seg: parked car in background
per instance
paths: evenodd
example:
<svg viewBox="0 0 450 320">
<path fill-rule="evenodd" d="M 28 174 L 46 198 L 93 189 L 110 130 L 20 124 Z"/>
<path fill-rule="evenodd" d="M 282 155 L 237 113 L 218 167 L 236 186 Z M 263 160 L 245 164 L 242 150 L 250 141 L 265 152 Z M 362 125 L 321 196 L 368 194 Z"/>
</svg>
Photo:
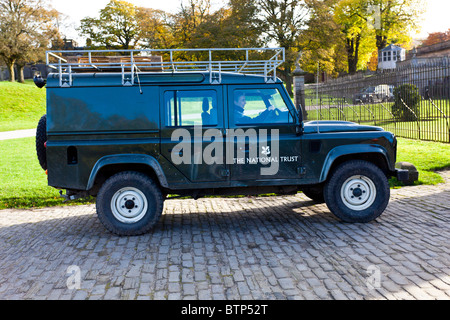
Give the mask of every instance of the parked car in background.
<svg viewBox="0 0 450 320">
<path fill-rule="evenodd" d="M 384 85 L 371 86 L 363 89 L 358 93 L 354 95 L 353 100 L 353 104 L 361 103 L 365 103 L 384 102 L 390 100 L 391 93 L 390 86 L 383 84 Z M 392 96 L 393 98 L 393 93 Z"/>
<path fill-rule="evenodd" d="M 389 93 L 388 100 L 389 102 L 393 102 L 394 100 L 394 93 L 393 93 L 395 86 L 391 85 L 389 85 Z"/>
</svg>

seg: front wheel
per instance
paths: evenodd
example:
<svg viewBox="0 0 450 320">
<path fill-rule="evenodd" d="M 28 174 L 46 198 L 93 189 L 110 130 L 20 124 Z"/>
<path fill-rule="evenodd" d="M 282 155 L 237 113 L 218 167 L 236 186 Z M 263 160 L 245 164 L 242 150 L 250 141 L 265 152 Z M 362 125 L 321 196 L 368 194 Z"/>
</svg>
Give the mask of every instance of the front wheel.
<svg viewBox="0 0 450 320">
<path fill-rule="evenodd" d="M 118 173 L 107 180 L 101 188 L 97 196 L 96 205 L 98 217 L 104 226 L 110 231 L 118 235 L 140 235 L 150 231 L 159 220 L 163 210 L 163 205 L 164 199 L 161 191 L 157 184 L 147 176 L 141 173 L 131 171 Z"/>
<path fill-rule="evenodd" d="M 387 177 L 382 170 L 372 163 L 360 160 L 352 160 L 344 163 L 337 167 L 329 180 L 324 187 L 324 198 L 328 207 L 333 214 L 345 222 L 368 222 L 373 220 L 380 216 L 384 211 L 388 204 L 390 195 L 390 190 Z"/>
</svg>

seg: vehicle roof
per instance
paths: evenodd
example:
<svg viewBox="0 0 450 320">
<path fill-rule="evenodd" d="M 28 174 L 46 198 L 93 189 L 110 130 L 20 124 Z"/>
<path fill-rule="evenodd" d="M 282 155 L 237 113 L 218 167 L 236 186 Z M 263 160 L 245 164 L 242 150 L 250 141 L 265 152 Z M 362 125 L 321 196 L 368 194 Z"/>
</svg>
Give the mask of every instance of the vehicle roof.
<svg viewBox="0 0 450 320">
<path fill-rule="evenodd" d="M 272 76 L 270 79 L 260 75 L 255 75 L 221 72 L 218 84 L 218 76 L 213 73 L 212 78 L 210 72 L 180 72 L 176 73 L 154 72 L 142 72 L 134 74 L 134 86 L 140 85 L 144 86 L 155 85 L 199 85 L 222 84 L 256 84 L 281 83 L 283 82 L 277 77 L 274 83 Z M 114 73 L 110 72 L 106 73 L 99 72 L 95 73 L 71 73 L 71 83 L 70 87 L 109 87 L 124 86 L 123 81 L 123 74 L 119 72 Z M 52 88 L 61 87 L 59 73 L 50 73 L 47 78 L 47 87 Z M 63 81 L 69 80 L 67 75 L 63 75 Z M 128 77 L 125 74 L 125 79 Z M 130 79 L 131 82 L 131 75 L 129 75 Z M 212 83 L 211 79 L 215 80 Z"/>
</svg>

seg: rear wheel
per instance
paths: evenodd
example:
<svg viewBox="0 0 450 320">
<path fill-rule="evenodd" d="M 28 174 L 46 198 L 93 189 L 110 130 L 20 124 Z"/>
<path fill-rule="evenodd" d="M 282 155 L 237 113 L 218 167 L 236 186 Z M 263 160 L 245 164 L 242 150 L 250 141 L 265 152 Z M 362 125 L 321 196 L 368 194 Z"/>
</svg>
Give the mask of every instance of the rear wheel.
<svg viewBox="0 0 450 320">
<path fill-rule="evenodd" d="M 382 170 L 372 163 L 366 161 L 356 160 L 352 160 L 344 163 L 337 167 L 329 180 L 324 187 L 324 198 L 328 207 L 333 214 L 342 220 L 348 222 L 368 222 L 373 220 L 380 216 L 384 211 L 389 201 L 390 194 L 390 190 L 387 177 Z"/>
<path fill-rule="evenodd" d="M 104 226 L 110 231 L 118 235 L 140 235 L 150 231 L 159 220 L 163 210 L 163 196 L 159 187 L 152 179 L 142 173 L 130 171 L 118 173 L 107 180 L 101 188 L 97 196 L 96 204 L 98 217 Z"/>
</svg>

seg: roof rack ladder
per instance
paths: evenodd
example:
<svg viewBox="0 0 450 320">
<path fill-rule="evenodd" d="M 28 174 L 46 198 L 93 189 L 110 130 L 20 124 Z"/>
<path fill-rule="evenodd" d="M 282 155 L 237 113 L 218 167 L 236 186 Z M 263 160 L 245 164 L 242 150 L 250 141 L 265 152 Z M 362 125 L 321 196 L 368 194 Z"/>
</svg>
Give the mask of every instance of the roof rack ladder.
<svg viewBox="0 0 450 320">
<path fill-rule="evenodd" d="M 72 85 L 72 69 L 70 65 L 68 67 L 68 73 L 64 73 L 60 62 L 58 69 L 59 73 L 59 83 L 60 87 L 71 87 Z M 65 75 L 67 75 L 67 78 L 64 78 Z"/>
<path fill-rule="evenodd" d="M 126 73 L 125 70 L 125 64 L 122 63 L 121 66 L 122 86 L 133 86 L 134 84 L 134 64 L 132 64 L 130 74 Z M 127 77 L 128 76 L 130 77 Z"/>
<path fill-rule="evenodd" d="M 276 72 L 277 60 L 273 61 L 272 62 L 272 58 L 268 61 L 264 62 L 264 78 L 266 83 L 275 83 L 276 81 Z M 269 77 L 269 73 L 271 72 L 273 73 L 271 77 Z M 272 66 L 273 64 L 273 68 Z"/>
<path fill-rule="evenodd" d="M 218 75 L 215 76 L 214 74 L 212 61 L 212 51 L 210 50 L 208 50 L 209 58 L 209 64 L 210 82 L 212 84 L 220 84 L 221 82 L 221 65 L 219 61 L 218 65 Z"/>
<path fill-rule="evenodd" d="M 214 72 L 213 69 L 211 62 L 209 63 L 210 79 L 210 83 L 213 84 L 220 84 L 222 79 L 221 74 L 221 64 L 219 61 L 218 66 L 218 72 Z"/>
</svg>

